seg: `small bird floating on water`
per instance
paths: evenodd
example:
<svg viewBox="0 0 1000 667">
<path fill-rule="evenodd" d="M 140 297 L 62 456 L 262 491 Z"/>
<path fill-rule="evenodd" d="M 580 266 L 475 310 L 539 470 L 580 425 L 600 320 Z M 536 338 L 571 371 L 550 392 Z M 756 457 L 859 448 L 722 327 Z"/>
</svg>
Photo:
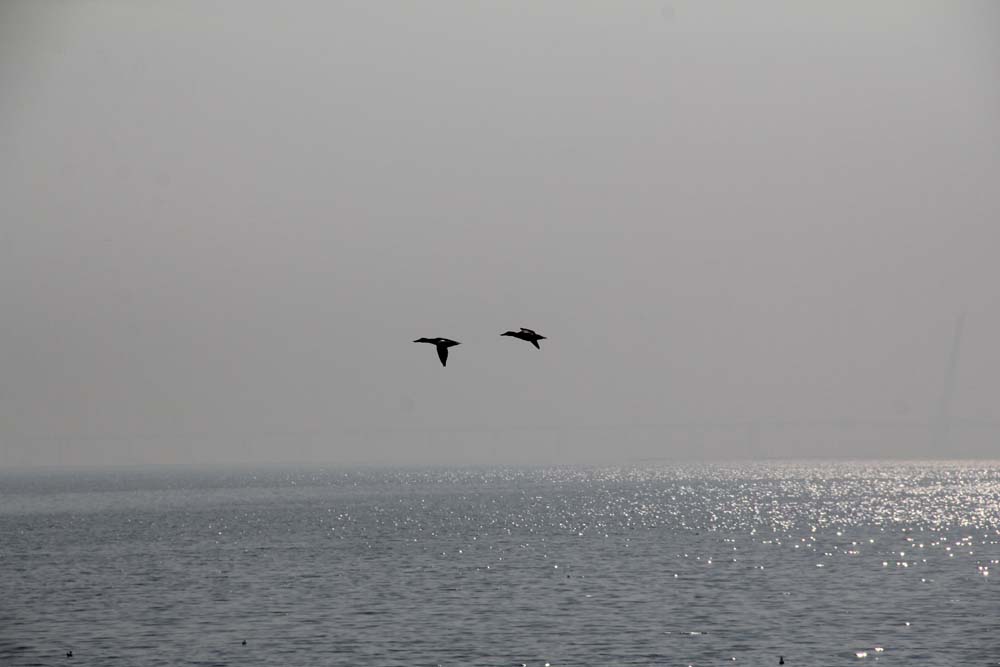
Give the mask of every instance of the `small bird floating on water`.
<svg viewBox="0 0 1000 667">
<path fill-rule="evenodd" d="M 427 343 L 435 345 L 439 359 L 440 359 L 442 366 L 446 366 L 448 355 L 448 348 L 460 344 L 459 342 L 449 339 L 440 337 L 434 338 L 427 338 L 423 337 L 412 341 L 416 343 Z"/>
<path fill-rule="evenodd" d="M 511 336 L 523 340 L 532 344 L 538 349 L 540 349 L 538 342 L 547 338 L 530 329 L 521 327 L 519 331 L 508 331 L 501 334 L 501 336 Z"/>
</svg>

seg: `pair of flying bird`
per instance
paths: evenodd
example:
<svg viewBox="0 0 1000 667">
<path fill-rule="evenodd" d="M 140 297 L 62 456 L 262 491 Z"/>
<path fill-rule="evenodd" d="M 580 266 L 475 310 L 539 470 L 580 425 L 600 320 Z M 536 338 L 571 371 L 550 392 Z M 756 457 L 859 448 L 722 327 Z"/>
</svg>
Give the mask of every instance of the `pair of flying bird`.
<svg viewBox="0 0 1000 667">
<path fill-rule="evenodd" d="M 438 356 L 441 362 L 442 366 L 446 366 L 449 348 L 460 344 L 459 342 L 446 338 L 439 337 L 435 338 L 419 338 L 412 342 L 433 344 L 436 348 Z M 505 332 L 500 336 L 511 336 L 529 342 L 540 350 L 539 341 L 547 338 L 530 329 L 521 327 L 520 331 L 509 331 Z"/>
</svg>

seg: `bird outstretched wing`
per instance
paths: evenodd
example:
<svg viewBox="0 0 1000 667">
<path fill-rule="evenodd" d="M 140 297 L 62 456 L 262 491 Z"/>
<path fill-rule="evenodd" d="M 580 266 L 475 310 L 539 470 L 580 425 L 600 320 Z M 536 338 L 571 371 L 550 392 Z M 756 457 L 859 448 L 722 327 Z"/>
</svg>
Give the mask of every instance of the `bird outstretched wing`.
<svg viewBox="0 0 1000 667">
<path fill-rule="evenodd" d="M 446 366 L 448 355 L 448 346 L 438 344 L 436 347 L 439 358 L 442 364 L 442 366 Z"/>
</svg>

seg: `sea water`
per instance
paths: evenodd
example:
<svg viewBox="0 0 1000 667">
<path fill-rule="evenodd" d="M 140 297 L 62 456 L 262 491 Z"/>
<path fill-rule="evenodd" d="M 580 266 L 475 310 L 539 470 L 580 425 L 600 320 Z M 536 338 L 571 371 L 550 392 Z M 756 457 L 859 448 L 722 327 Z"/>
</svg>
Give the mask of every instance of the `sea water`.
<svg viewBox="0 0 1000 667">
<path fill-rule="evenodd" d="M 340 469 L 324 467 L 233 469 L 154 468 L 80 471 L 9 471 L 0 473 L 0 665 L 621 665 L 777 665 L 875 665 L 999 665 L 1000 655 L 1000 463 L 992 462 L 670 464 L 589 468 Z"/>
</svg>

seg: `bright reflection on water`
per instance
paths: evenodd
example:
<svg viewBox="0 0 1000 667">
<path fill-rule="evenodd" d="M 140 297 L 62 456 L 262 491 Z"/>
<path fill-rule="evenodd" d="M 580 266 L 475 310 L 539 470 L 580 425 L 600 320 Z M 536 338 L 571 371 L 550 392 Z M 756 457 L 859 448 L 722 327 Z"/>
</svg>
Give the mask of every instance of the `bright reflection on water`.
<svg viewBox="0 0 1000 667">
<path fill-rule="evenodd" d="M 995 574 L 1000 568 L 1000 463 L 810 463 L 603 468 L 392 470 L 279 469 L 232 471 L 161 469 L 110 472 L 0 473 L 0 665 L 68 664 L 65 651 L 73 650 L 72 665 L 545 665 L 772 665 L 783 654 L 787 665 L 983 665 L 1000 663 L 1000 598 Z"/>
</svg>

